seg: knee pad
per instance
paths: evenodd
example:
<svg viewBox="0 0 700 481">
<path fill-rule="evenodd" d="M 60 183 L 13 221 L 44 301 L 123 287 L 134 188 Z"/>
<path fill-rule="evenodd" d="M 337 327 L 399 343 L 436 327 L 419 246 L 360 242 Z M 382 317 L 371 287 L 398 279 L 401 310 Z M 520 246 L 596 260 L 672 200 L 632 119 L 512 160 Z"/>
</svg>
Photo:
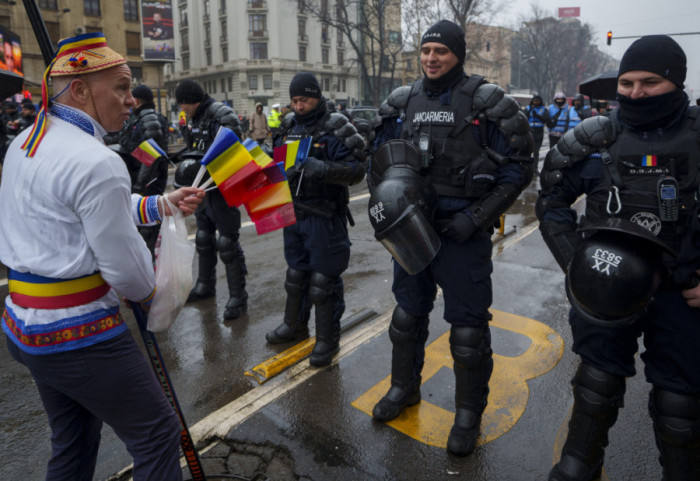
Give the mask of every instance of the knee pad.
<svg viewBox="0 0 700 481">
<path fill-rule="evenodd" d="M 309 297 L 314 305 L 321 305 L 325 303 L 331 295 L 334 279 L 318 272 L 313 272 L 310 278 Z"/>
<path fill-rule="evenodd" d="M 308 282 L 309 274 L 308 272 L 291 268 L 288 268 L 286 274 L 285 285 L 285 289 L 288 295 L 295 297 L 300 297 L 306 292 L 306 286 Z"/>
<path fill-rule="evenodd" d="M 488 336 L 488 326 L 477 327 L 459 326 L 452 326 L 450 334 L 450 347 L 451 353 L 456 364 L 461 368 L 465 370 L 474 370 L 480 368 L 483 362 L 490 358 L 492 354 L 490 343 L 490 336 Z"/>
<path fill-rule="evenodd" d="M 195 243 L 197 252 L 201 255 L 212 255 L 216 250 L 216 236 L 215 232 L 210 232 L 202 230 L 197 230 L 195 237 Z"/>
<path fill-rule="evenodd" d="M 623 406 L 624 394 L 626 389 L 625 378 L 610 374 L 586 364 L 582 363 L 572 381 L 575 401 L 587 414 L 595 418 L 601 418 L 609 416 L 617 412 L 617 409 Z"/>
<path fill-rule="evenodd" d="M 392 314 L 392 320 L 389 329 L 389 337 L 393 344 L 403 344 L 417 340 L 423 324 L 427 324 L 426 319 L 413 316 L 405 312 L 401 307 L 397 305 Z"/>
<path fill-rule="evenodd" d="M 656 431 L 662 442 L 675 447 L 693 449 L 700 448 L 700 397 L 696 396 L 678 394 L 669 391 L 653 388 L 650 394 L 649 409 Z"/>
<path fill-rule="evenodd" d="M 220 257 L 223 263 L 226 264 L 233 262 L 241 257 L 242 257 L 242 250 L 238 241 L 238 237 L 232 237 L 220 235 L 217 242 Z"/>
</svg>

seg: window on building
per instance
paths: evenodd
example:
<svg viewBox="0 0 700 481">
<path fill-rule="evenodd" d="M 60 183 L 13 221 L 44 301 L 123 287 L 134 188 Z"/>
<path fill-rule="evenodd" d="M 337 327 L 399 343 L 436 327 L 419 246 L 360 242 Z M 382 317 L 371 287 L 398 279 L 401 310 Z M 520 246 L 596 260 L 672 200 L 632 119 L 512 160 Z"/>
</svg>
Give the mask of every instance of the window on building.
<svg viewBox="0 0 700 481">
<path fill-rule="evenodd" d="M 304 36 L 306 35 L 306 19 L 302 18 L 298 18 L 298 27 L 299 35 L 303 37 Z"/>
<path fill-rule="evenodd" d="M 206 64 L 209 66 L 212 65 L 212 53 L 211 49 L 205 49 L 206 60 Z"/>
<path fill-rule="evenodd" d="M 248 0 L 248 4 L 249 8 L 257 8 L 255 9 L 265 8 L 265 4 L 264 0 Z"/>
<path fill-rule="evenodd" d="M 61 38 L 60 33 L 60 23 L 56 22 L 44 21 L 45 25 L 49 35 L 49 37 L 53 45 L 56 46 Z"/>
<path fill-rule="evenodd" d="M 306 46 L 304 45 L 299 45 L 299 60 L 305 62 L 307 58 L 306 51 Z"/>
<path fill-rule="evenodd" d="M 38 5 L 39 7 L 43 9 L 54 10 L 58 10 L 57 0 L 39 0 Z"/>
<path fill-rule="evenodd" d="M 139 21 L 138 6 L 138 0 L 124 0 L 124 19 L 127 21 Z"/>
<path fill-rule="evenodd" d="M 265 36 L 266 26 L 266 14 L 253 14 L 249 16 L 249 35 L 256 37 L 260 37 Z"/>
<path fill-rule="evenodd" d="M 222 14 L 226 12 L 226 0 L 221 0 L 220 3 L 220 13 L 222 13 Z"/>
<path fill-rule="evenodd" d="M 342 51 L 338 51 L 337 54 L 337 62 L 339 66 L 343 66 L 344 64 L 344 54 Z"/>
<path fill-rule="evenodd" d="M 406 70 L 411 71 L 413 70 L 413 63 L 412 59 L 407 59 L 406 62 Z"/>
<path fill-rule="evenodd" d="M 325 64 L 329 64 L 329 49 L 325 48 L 323 49 L 322 50 L 322 63 Z"/>
<path fill-rule="evenodd" d="M 390 43 L 395 44 L 401 44 L 401 32 L 399 31 L 389 31 L 388 34 L 388 38 Z"/>
<path fill-rule="evenodd" d="M 337 29 L 337 45 L 339 46 L 343 46 L 345 42 L 344 41 L 344 34 L 342 30 L 341 29 Z"/>
<path fill-rule="evenodd" d="M 267 43 L 250 43 L 250 59 L 268 59 L 267 52 Z"/>
<path fill-rule="evenodd" d="M 84 14 L 88 16 L 101 16 L 100 1 L 98 0 L 83 0 L 84 4 Z"/>
<path fill-rule="evenodd" d="M 321 10 L 321 14 L 325 16 L 326 15 L 328 14 L 328 0 L 321 0 L 320 3 Z"/>
<path fill-rule="evenodd" d="M 204 41 L 205 46 L 210 46 L 211 44 L 211 28 L 209 24 L 206 24 L 204 28 L 204 32 L 205 36 Z"/>
<path fill-rule="evenodd" d="M 187 8 L 183 8 L 180 12 L 180 27 L 184 27 L 188 25 L 188 15 Z"/>
<path fill-rule="evenodd" d="M 10 16 L 0 15 L 0 26 L 4 27 L 11 30 L 10 20 Z"/>
<path fill-rule="evenodd" d="M 346 92 L 346 79 L 342 79 L 341 82 L 341 88 L 342 92 Z"/>
<path fill-rule="evenodd" d="M 221 92 L 225 92 L 226 88 L 225 90 L 226 83 L 225 85 L 225 78 L 221 78 L 220 81 Z"/>
<path fill-rule="evenodd" d="M 103 28 L 100 26 L 87 26 L 85 27 L 86 33 L 99 33 L 103 32 Z"/>
<path fill-rule="evenodd" d="M 223 46 L 221 47 L 222 57 L 222 62 L 225 63 L 229 61 L 229 59 L 228 46 Z M 230 87 L 229 90 L 231 90 Z"/>
<path fill-rule="evenodd" d="M 189 50 L 189 35 L 187 31 L 185 31 L 181 33 L 181 46 L 182 50 Z"/>
<path fill-rule="evenodd" d="M 222 41 L 226 41 L 227 39 L 227 22 L 225 19 L 220 22 L 221 39 Z"/>
<path fill-rule="evenodd" d="M 183 70 L 189 70 L 190 66 L 190 58 L 189 54 L 183 54 L 181 55 L 182 61 L 182 66 Z"/>
<path fill-rule="evenodd" d="M 267 74 L 263 75 L 263 89 L 266 90 L 271 90 L 272 88 L 272 75 L 270 74 Z"/>
<path fill-rule="evenodd" d="M 330 78 L 326 77 L 324 78 L 323 79 L 323 90 L 327 92 L 331 91 L 330 90 Z"/>
<path fill-rule="evenodd" d="M 210 0 L 205 0 L 204 5 L 204 17 L 207 18 L 209 17 L 210 13 Z"/>
<path fill-rule="evenodd" d="M 328 24 L 323 23 L 325 24 L 322 24 L 321 37 L 322 43 L 330 43 L 329 34 L 329 28 Z"/>
<path fill-rule="evenodd" d="M 228 77 L 228 91 L 233 91 L 233 77 Z"/>
<path fill-rule="evenodd" d="M 298 3 L 298 13 L 300 14 L 304 14 L 305 12 L 305 0 L 298 0 L 297 5 Z"/>
<path fill-rule="evenodd" d="M 127 55 L 141 55 L 141 36 L 140 32 L 129 32 L 125 32 L 126 46 L 126 51 Z"/>
<path fill-rule="evenodd" d="M 257 90 L 258 88 L 258 76 L 256 75 L 248 75 L 248 85 L 250 90 Z"/>
<path fill-rule="evenodd" d="M 130 65 L 130 69 L 132 74 L 132 82 L 135 83 L 142 83 L 143 79 L 143 68 L 139 66 L 136 66 Z"/>
</svg>

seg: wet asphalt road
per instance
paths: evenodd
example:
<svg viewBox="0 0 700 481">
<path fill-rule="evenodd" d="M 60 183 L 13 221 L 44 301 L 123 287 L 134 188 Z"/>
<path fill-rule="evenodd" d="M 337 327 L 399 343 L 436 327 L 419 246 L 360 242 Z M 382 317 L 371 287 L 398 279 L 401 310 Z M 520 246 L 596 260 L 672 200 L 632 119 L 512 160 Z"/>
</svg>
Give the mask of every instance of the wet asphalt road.
<svg viewBox="0 0 700 481">
<path fill-rule="evenodd" d="M 426 409 L 433 405 L 447 411 L 452 410 L 454 382 L 449 363 L 438 360 L 445 350 L 441 340 L 449 326 L 441 320 L 442 300 L 439 296 L 431 320 L 429 343 L 438 361 L 433 373 L 423 384 L 421 410 L 399 427 L 373 422 L 361 406 L 389 373 L 390 343 L 385 328 L 394 305 L 391 293 L 391 259 L 384 249 L 375 241 L 366 215 L 366 191 L 362 186 L 353 189 L 352 211 L 358 225 L 350 230 L 352 253 L 350 267 L 345 274 L 347 317 L 369 308 L 378 314 L 345 335 L 338 362 L 325 369 L 310 368 L 306 360 L 262 386 L 244 373 L 290 346 L 267 346 L 263 336 L 280 322 L 284 304 L 284 271 L 281 231 L 257 237 L 253 227 L 244 227 L 240 235 L 248 266 L 249 309 L 247 315 L 235 321 L 222 321 L 222 313 L 227 297 L 224 271 L 219 265 L 217 298 L 186 306 L 171 330 L 157 337 L 176 392 L 193 435 L 207 457 L 219 452 L 225 443 L 240 446 L 255 447 L 282 450 L 285 469 L 268 470 L 269 479 L 358 480 L 425 480 L 458 479 L 519 481 L 542 480 L 557 457 L 571 403 L 570 380 L 578 361 L 570 351 L 570 336 L 566 320 L 567 306 L 562 287 L 563 277 L 533 226 L 536 185 L 530 186 L 506 216 L 506 232 L 516 231 L 502 239 L 496 235 L 493 309 L 536 321 L 522 332 L 514 331 L 506 315 L 497 314 L 492 327 L 498 372 L 512 371 L 535 343 L 530 327 L 547 326 L 537 360 L 547 359 L 551 365 L 516 389 L 507 388 L 507 379 L 492 386 L 490 422 L 482 429 L 490 439 L 467 458 L 450 457 L 442 447 L 418 439 L 446 427 Z M 0 349 L 0 441 L 4 449 L 0 459 L 0 478 L 7 480 L 42 480 L 50 448 L 47 420 L 28 372 L 11 359 L 3 343 Z M 646 408 L 646 387 L 640 375 L 629 382 L 625 408 L 612 432 L 605 465 L 610 480 L 659 480 L 660 476 Z M 95 480 L 107 480 L 131 463 L 129 455 L 109 427 L 104 427 Z M 251 476 L 256 471 L 238 459 L 230 468 L 235 474 Z M 224 462 L 210 465 L 209 474 L 222 473 Z M 127 313 L 134 337 L 140 337 Z"/>
</svg>

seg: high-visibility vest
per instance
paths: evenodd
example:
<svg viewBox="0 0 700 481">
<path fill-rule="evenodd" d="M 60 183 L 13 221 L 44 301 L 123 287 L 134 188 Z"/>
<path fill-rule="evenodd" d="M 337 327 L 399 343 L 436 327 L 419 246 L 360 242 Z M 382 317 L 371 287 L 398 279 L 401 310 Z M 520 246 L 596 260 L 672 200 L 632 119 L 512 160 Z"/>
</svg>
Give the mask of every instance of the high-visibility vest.
<svg viewBox="0 0 700 481">
<path fill-rule="evenodd" d="M 271 128 L 279 128 L 281 124 L 280 117 L 280 113 L 273 109 L 268 116 L 268 126 Z"/>
</svg>

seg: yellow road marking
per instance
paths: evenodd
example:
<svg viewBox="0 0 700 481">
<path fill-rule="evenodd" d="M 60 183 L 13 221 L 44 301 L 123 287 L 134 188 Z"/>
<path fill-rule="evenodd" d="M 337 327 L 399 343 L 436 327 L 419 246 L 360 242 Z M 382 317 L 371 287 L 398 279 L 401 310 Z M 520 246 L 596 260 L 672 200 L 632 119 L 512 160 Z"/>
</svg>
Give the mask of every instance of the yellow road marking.
<svg viewBox="0 0 700 481">
<path fill-rule="evenodd" d="M 484 444 L 501 436 L 514 426 L 525 410 L 529 394 L 529 388 L 526 381 L 546 373 L 556 365 L 563 355 L 564 342 L 557 332 L 544 324 L 534 320 L 492 309 L 493 319 L 490 325 L 529 337 L 531 343 L 526 352 L 516 358 L 494 354 L 494 370 L 490 383 L 489 403 L 482 418 L 481 431 L 478 444 Z M 450 429 L 454 421 L 454 413 L 429 402 L 424 399 L 419 404 L 406 409 L 402 415 L 387 424 L 410 437 L 429 445 L 445 448 Z M 453 369 L 449 345 L 449 330 L 426 348 L 426 358 L 422 375 L 424 383 L 443 368 Z M 374 406 L 390 387 L 390 375 L 355 400 L 351 405 L 370 416 Z"/>
</svg>

